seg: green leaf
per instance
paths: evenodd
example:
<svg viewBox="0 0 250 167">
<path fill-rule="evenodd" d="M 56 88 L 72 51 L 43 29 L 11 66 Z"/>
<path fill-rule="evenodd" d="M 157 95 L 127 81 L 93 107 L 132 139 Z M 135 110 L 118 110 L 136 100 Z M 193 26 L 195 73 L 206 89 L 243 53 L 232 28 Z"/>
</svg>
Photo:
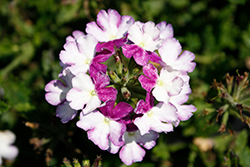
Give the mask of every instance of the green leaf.
<svg viewBox="0 0 250 167">
<path fill-rule="evenodd" d="M 232 150 L 229 150 L 227 153 L 227 154 L 225 158 L 225 165 L 228 167 L 238 167 L 238 158 L 237 157 Z"/>
<path fill-rule="evenodd" d="M 152 151 L 153 151 L 154 155 L 158 158 L 165 160 L 168 160 L 170 158 L 170 154 L 169 149 L 166 143 L 161 140 L 160 140 L 158 144 L 154 147 Z"/>
<path fill-rule="evenodd" d="M 0 101 L 0 115 L 9 110 L 10 109 L 10 105 L 9 105 L 6 103 L 2 101 Z"/>
<path fill-rule="evenodd" d="M 243 130 L 238 134 L 235 144 L 235 152 L 239 158 L 239 163 L 244 167 L 249 167 L 250 165 L 249 156 L 250 158 L 250 149 L 247 145 L 248 139 L 248 135 L 247 130 Z"/>
</svg>

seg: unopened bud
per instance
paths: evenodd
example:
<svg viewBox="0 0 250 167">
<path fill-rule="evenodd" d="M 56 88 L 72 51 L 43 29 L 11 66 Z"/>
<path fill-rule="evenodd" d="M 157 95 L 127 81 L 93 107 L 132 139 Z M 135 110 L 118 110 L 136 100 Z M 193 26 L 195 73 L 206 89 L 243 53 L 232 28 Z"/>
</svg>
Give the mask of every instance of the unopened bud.
<svg viewBox="0 0 250 167">
<path fill-rule="evenodd" d="M 130 98 L 131 94 L 129 90 L 125 87 L 122 87 L 121 90 L 122 95 L 124 99 L 128 101 Z"/>
</svg>

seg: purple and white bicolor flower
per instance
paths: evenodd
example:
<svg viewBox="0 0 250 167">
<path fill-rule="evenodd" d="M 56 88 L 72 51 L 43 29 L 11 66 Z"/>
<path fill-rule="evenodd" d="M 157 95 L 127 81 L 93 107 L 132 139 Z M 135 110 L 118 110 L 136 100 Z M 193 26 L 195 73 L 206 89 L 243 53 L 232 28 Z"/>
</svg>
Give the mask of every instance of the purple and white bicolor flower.
<svg viewBox="0 0 250 167">
<path fill-rule="evenodd" d="M 142 86 L 145 90 L 149 92 L 153 89 L 152 93 L 158 102 L 159 101 L 163 102 L 167 104 L 169 101 L 170 96 L 173 96 L 179 94 L 182 89 L 182 87 L 184 83 L 184 81 L 179 77 L 180 73 L 179 71 L 170 71 L 166 68 L 161 69 L 160 74 L 159 76 L 156 68 L 151 64 L 149 64 L 143 67 L 143 71 L 144 75 L 139 76 L 139 80 Z"/>
<path fill-rule="evenodd" d="M 91 140 L 103 150 L 106 150 L 110 148 L 110 144 L 112 144 L 116 147 L 118 148 L 115 152 L 117 152 L 119 148 L 120 146 L 124 145 L 124 142 L 123 135 L 126 130 L 126 125 L 123 123 L 116 121 L 124 117 L 129 114 L 133 111 L 133 108 L 128 104 L 124 102 L 119 102 L 114 108 L 115 101 L 111 100 L 112 101 L 107 101 L 105 105 L 99 108 L 100 111 L 96 110 L 93 111 L 86 115 L 82 114 L 80 119 L 77 123 L 77 126 L 85 130 L 88 134 L 88 138 Z M 111 149 L 110 151 L 113 152 Z"/>
<path fill-rule="evenodd" d="M 150 149 L 154 147 L 156 143 L 156 139 L 160 136 L 159 135 L 158 133 L 153 131 L 149 131 L 149 133 L 142 135 L 141 134 L 139 130 L 136 127 L 132 129 L 134 130 L 131 130 L 128 128 L 124 135 L 125 144 L 122 147 L 119 153 L 119 156 L 123 163 L 124 163 L 127 165 L 132 165 L 132 163 L 142 161 L 146 153 L 144 149 L 140 146 L 142 146 L 147 149 Z"/>
<path fill-rule="evenodd" d="M 175 107 L 169 103 L 159 103 L 155 106 L 153 106 L 154 104 L 152 100 L 149 99 L 152 99 L 152 95 L 149 93 L 147 93 L 147 96 L 151 96 L 151 97 L 146 97 L 146 103 L 142 100 L 140 100 L 137 104 L 135 111 L 136 114 L 143 114 L 143 116 L 139 117 L 137 117 L 134 121 L 134 123 L 138 128 L 142 136 L 143 135 L 149 133 L 150 130 L 152 130 L 159 133 L 163 132 L 167 133 L 168 132 L 173 131 L 173 127 L 172 122 L 175 126 L 177 121 L 178 123 L 178 118 L 176 114 L 176 110 L 177 111 Z"/>
<path fill-rule="evenodd" d="M 174 37 L 173 36 L 173 30 L 171 25 L 170 24 L 166 25 L 166 22 L 162 22 L 156 25 L 152 22 L 148 22 L 144 23 L 137 21 L 136 23 L 131 26 L 128 32 L 128 39 L 134 43 L 132 44 L 126 44 L 122 47 L 123 49 L 123 53 L 125 57 L 130 58 L 133 56 L 137 64 L 143 66 L 147 64 L 149 60 L 153 61 L 158 63 L 161 59 L 160 58 L 154 51 L 160 47 L 163 40 Z"/>
<path fill-rule="evenodd" d="M 50 104 L 55 106 L 58 105 L 57 109 L 56 110 L 56 116 L 60 118 L 62 123 L 66 123 L 70 120 L 71 120 L 76 116 L 77 112 L 78 111 L 74 109 L 69 106 L 69 102 L 66 100 L 66 96 L 68 92 L 72 87 L 72 79 L 74 76 L 71 72 L 67 66 L 59 75 L 59 78 L 63 80 L 65 82 L 64 83 L 60 80 L 53 80 L 50 82 L 45 86 L 45 90 L 47 93 L 45 94 L 45 98 Z"/>
<path fill-rule="evenodd" d="M 92 35 L 100 42 L 106 42 L 113 41 L 116 46 L 119 47 L 124 44 L 124 39 L 121 39 L 125 37 L 126 37 L 129 27 L 134 24 L 134 19 L 130 16 L 125 16 L 127 15 L 122 16 L 115 10 L 109 9 L 108 12 L 102 10 L 98 13 L 97 18 L 97 25 L 94 21 L 87 24 L 86 31 L 87 33 Z"/>
<path fill-rule="evenodd" d="M 74 41 L 72 41 L 71 37 L 64 46 L 64 49 L 66 50 L 62 50 L 60 53 L 60 59 L 64 65 L 67 65 L 71 72 L 75 75 L 80 72 L 82 72 L 86 73 L 88 70 L 93 58 L 94 58 L 96 51 L 96 49 L 95 49 L 98 42 L 91 34 L 77 36 L 80 34 L 76 33 L 78 34 L 74 37 L 79 37 Z"/>
<path fill-rule="evenodd" d="M 111 87 L 105 87 L 110 84 L 109 83 L 109 77 L 105 74 L 104 74 L 100 72 L 94 76 L 93 80 L 93 82 L 91 77 L 87 74 L 83 73 L 79 73 L 72 79 L 72 83 L 73 87 L 67 94 L 66 99 L 70 102 L 69 104 L 73 109 L 78 110 L 82 109 L 83 113 L 86 114 L 100 106 L 101 106 L 101 101 L 105 102 L 109 100 L 114 100 L 116 99 L 117 91 L 115 88 Z"/>
<path fill-rule="evenodd" d="M 16 137 L 14 133 L 8 130 L 4 130 L 6 131 L 0 131 L 0 167 L 2 164 L 2 158 L 10 160 L 12 160 L 16 158 L 19 152 L 18 148 L 16 146 L 12 145 L 15 141 Z"/>
<path fill-rule="evenodd" d="M 123 53 L 125 57 L 129 58 L 133 57 L 137 64 L 143 66 L 147 64 L 149 60 L 156 62 L 160 61 L 160 57 L 152 51 L 156 50 L 161 41 L 159 38 L 160 30 L 154 26 L 156 25 L 152 22 L 143 23 L 138 21 L 136 23 L 131 26 L 128 32 L 128 39 L 134 43 L 130 44 L 125 44 L 122 48 Z"/>
</svg>

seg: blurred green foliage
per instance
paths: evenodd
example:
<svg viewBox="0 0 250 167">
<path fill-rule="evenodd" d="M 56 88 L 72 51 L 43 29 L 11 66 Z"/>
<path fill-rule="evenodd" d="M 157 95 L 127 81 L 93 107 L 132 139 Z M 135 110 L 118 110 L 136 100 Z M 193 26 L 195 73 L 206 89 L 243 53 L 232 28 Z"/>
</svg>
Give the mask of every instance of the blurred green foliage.
<svg viewBox="0 0 250 167">
<path fill-rule="evenodd" d="M 241 73 L 250 69 L 250 17 L 249 12 L 250 0 L 226 0 L 220 1 L 210 0 L 76 0 L 0 0 L 0 130 L 10 129 L 16 133 L 17 137 L 16 144 L 20 151 L 19 155 L 12 166 L 61 166 L 64 157 L 71 159 L 76 158 L 80 161 L 89 160 L 93 163 L 97 155 L 102 155 L 102 166 L 125 166 L 119 159 L 118 155 L 113 155 L 101 150 L 87 139 L 86 133 L 75 126 L 76 118 L 65 125 L 55 115 L 55 108 L 46 102 L 44 97 L 45 93 L 44 88 L 46 83 L 56 78 L 60 70 L 58 55 L 63 48 L 66 38 L 75 30 L 84 31 L 87 23 L 96 19 L 96 14 L 102 9 L 106 10 L 110 8 L 115 9 L 123 15 L 127 14 L 142 22 L 151 21 L 157 23 L 165 21 L 173 25 L 175 37 L 180 41 L 184 49 L 195 53 L 197 66 L 194 72 L 190 74 L 191 78 L 191 85 L 193 92 L 190 96 L 189 103 L 194 104 L 198 109 L 190 120 L 182 123 L 172 133 L 164 134 L 158 139 L 156 147 L 148 151 L 142 163 L 134 163 L 132 167 L 141 166 L 145 167 L 194 166 L 241 166 L 246 167 L 250 166 L 249 162 L 250 151 L 248 139 L 249 135 L 249 128 L 239 120 L 230 115 L 229 117 L 234 133 L 225 132 L 221 135 L 218 131 L 220 127 L 221 117 L 216 122 L 217 110 L 211 103 L 207 103 L 205 95 L 210 89 L 213 79 L 221 81 L 226 74 L 236 75 L 236 69 Z"/>
</svg>

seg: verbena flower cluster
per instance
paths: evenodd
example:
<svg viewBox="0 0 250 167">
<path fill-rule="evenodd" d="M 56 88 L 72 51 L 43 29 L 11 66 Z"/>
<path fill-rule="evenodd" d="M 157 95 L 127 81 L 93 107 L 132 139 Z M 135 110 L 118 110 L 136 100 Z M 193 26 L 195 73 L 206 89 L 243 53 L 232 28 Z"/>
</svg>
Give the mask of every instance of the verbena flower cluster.
<svg viewBox="0 0 250 167">
<path fill-rule="evenodd" d="M 145 154 L 145 149 L 150 149 L 155 146 L 156 140 L 161 132 L 167 133 L 173 131 L 173 126 L 178 126 L 179 122 L 188 120 L 196 109 L 193 105 L 185 105 L 191 92 L 188 73 L 193 71 L 196 64 L 192 62 L 195 58 L 194 54 L 188 51 L 183 51 L 179 41 L 173 37 L 173 27 L 165 22 L 156 23 L 150 21 L 145 23 L 138 21 L 135 22 L 131 16 L 122 16 L 115 10 L 110 9 L 107 11 L 101 10 L 97 16 L 97 21 L 88 23 L 86 27 L 86 34 L 80 31 L 74 31 L 72 36 L 67 37 L 64 49 L 60 53 L 61 65 L 63 69 L 59 75 L 59 79 L 53 80 L 46 85 L 45 90 L 47 92 L 45 96 L 47 101 L 51 104 L 57 106 L 56 113 L 63 123 L 66 123 L 75 117 L 80 109 L 80 119 L 77 123 L 78 127 L 86 131 L 89 139 L 93 141 L 100 149 L 109 151 L 114 154 L 119 152 L 120 159 L 127 165 L 131 165 L 133 162 L 142 161 Z"/>
</svg>

